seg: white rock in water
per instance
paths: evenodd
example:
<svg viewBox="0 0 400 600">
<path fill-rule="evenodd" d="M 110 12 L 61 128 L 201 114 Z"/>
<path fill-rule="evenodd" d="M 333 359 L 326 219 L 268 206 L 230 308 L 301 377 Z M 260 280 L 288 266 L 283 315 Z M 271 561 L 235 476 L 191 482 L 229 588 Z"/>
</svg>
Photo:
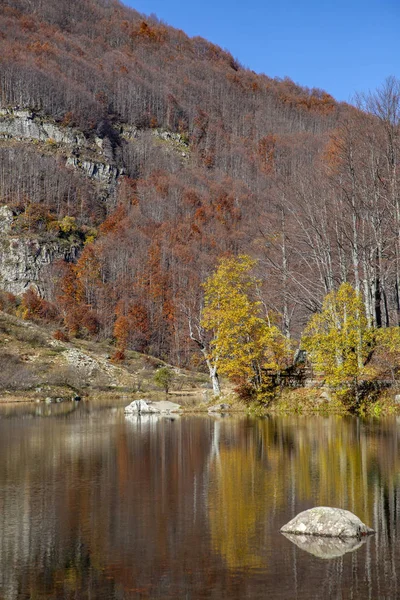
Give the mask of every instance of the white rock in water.
<svg viewBox="0 0 400 600">
<path fill-rule="evenodd" d="M 300 513 L 279 530 L 283 533 L 288 533 L 300 535 L 309 535 L 330 537 L 347 538 L 359 537 L 374 533 L 374 531 L 363 523 L 359 518 L 349 511 L 343 509 L 328 507 L 316 507 Z"/>
<path fill-rule="evenodd" d="M 135 400 L 125 408 L 124 412 L 127 414 L 157 414 L 160 412 L 156 407 L 150 405 L 144 400 Z"/>
</svg>

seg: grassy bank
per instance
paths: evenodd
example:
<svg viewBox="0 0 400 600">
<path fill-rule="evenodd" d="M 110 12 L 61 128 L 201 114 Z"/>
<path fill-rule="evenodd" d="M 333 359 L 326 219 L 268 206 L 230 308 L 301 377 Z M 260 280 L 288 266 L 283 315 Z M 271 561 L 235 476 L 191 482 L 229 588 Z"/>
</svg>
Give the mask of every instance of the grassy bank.
<svg viewBox="0 0 400 600">
<path fill-rule="evenodd" d="M 165 398 L 165 392 L 157 384 L 156 374 L 159 369 L 168 367 L 171 372 L 170 393 L 172 397 L 196 397 L 196 402 L 202 401 L 207 395 L 208 377 L 204 374 L 167 366 L 163 361 L 132 351 L 128 351 L 123 361 L 115 362 L 111 358 L 116 350 L 111 340 L 99 342 L 77 338 L 66 341 L 55 339 L 53 329 L 20 319 L 7 313 L 0 311 L 0 402 L 19 402 L 68 401 L 78 396 L 82 399 L 92 399 L 100 395 L 112 399 L 146 397 L 155 400 Z"/>
</svg>

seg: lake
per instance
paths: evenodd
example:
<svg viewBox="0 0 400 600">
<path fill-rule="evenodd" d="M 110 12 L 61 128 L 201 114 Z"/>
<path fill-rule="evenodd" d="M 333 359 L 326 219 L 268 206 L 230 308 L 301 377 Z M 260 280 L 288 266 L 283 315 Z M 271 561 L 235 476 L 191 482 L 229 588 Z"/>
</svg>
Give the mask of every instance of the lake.
<svg viewBox="0 0 400 600">
<path fill-rule="evenodd" d="M 400 421 L 397 417 L 373 420 L 350 417 L 289 416 L 268 418 L 184 416 L 174 419 L 156 417 L 126 418 L 122 409 L 87 403 L 55 405 L 0 406 L 0 596 L 1 600 L 40 599 L 223 599 L 394 599 L 400 597 L 400 451 Z M 356 549 L 333 550 L 334 558 L 321 558 L 289 541 L 278 530 L 298 512 L 319 504 L 348 508 L 377 531 Z"/>
</svg>

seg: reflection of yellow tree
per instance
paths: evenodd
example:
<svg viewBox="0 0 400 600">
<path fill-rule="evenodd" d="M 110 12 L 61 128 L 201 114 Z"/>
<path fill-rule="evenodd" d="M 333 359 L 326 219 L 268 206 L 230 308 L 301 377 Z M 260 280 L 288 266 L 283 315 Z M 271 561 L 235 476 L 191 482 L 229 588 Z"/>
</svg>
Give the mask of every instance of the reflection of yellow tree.
<svg viewBox="0 0 400 600">
<path fill-rule="evenodd" d="M 334 505 L 354 511 L 363 521 L 371 522 L 373 505 L 373 486 L 368 484 L 368 475 L 365 465 L 374 463 L 374 456 L 376 449 L 369 445 L 364 435 L 359 438 L 356 434 L 356 430 L 352 427 L 345 427 L 341 418 L 333 418 L 328 421 L 324 420 L 315 420 L 311 423 L 300 420 L 297 427 L 296 450 L 292 458 L 294 462 L 293 471 L 302 475 L 296 479 L 296 495 L 299 500 L 306 501 L 312 499 L 314 504 L 325 505 Z"/>
<path fill-rule="evenodd" d="M 245 452 L 240 448 L 222 450 L 212 466 L 211 480 L 209 490 L 209 515 L 213 545 L 224 559 L 229 567 L 233 569 L 238 568 L 260 567 L 262 563 L 261 553 L 257 552 L 257 524 L 264 508 L 266 496 L 268 492 L 268 483 L 267 474 L 260 463 L 255 460 L 254 449 L 249 449 Z"/>
<path fill-rule="evenodd" d="M 350 510 L 372 527 L 376 518 L 379 480 L 383 478 L 388 481 L 389 489 L 393 491 L 393 483 L 400 468 L 400 461 L 396 438 L 391 434 L 383 435 L 384 426 L 381 421 L 375 432 L 374 427 L 364 427 L 361 422 L 335 417 L 329 419 L 295 417 L 284 419 L 272 419 L 255 422 L 249 438 L 248 430 L 242 429 L 239 421 L 229 432 L 229 447 L 221 441 L 219 453 L 215 455 L 211 467 L 208 499 L 210 524 L 213 546 L 231 569 L 264 567 L 262 542 L 265 538 L 264 529 L 274 522 L 273 512 L 286 508 L 289 497 L 296 512 L 308 506 L 324 505 L 341 507 Z"/>
</svg>

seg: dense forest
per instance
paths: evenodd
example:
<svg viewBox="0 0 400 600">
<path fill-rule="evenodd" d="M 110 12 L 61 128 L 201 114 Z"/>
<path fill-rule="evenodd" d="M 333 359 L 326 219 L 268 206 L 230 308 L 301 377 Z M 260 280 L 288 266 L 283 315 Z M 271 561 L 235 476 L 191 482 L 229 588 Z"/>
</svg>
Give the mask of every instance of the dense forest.
<svg viewBox="0 0 400 600">
<path fill-rule="evenodd" d="M 149 353 L 180 366 L 198 366 L 213 329 L 200 319 L 204 303 L 204 285 L 229 257 L 250 257 L 254 276 L 253 307 L 286 339 L 298 341 L 310 317 L 323 309 L 325 298 L 349 283 L 362 300 L 366 331 L 390 328 L 400 324 L 400 176 L 398 167 L 400 143 L 400 83 L 394 78 L 387 79 L 379 90 L 358 98 L 353 106 L 337 102 L 323 90 L 302 88 L 289 79 L 275 80 L 242 67 L 229 53 L 199 37 L 194 38 L 112 0 L 3 0 L 0 12 L 0 103 L 2 108 L 27 109 L 67 130 L 79 130 L 89 140 L 101 139 L 104 161 L 117 168 L 116 184 L 106 194 L 99 183 L 70 168 L 57 144 L 42 145 L 4 137 L 0 141 L 0 203 L 10 206 L 16 216 L 15 235 L 56 236 L 82 243 L 78 260 L 53 263 L 48 270 L 43 299 L 26 293 L 25 315 L 62 321 L 66 335 L 87 335 L 116 339 L 116 358 L 122 359 L 127 348 Z M 360 354 L 365 365 L 370 344 Z"/>
</svg>

